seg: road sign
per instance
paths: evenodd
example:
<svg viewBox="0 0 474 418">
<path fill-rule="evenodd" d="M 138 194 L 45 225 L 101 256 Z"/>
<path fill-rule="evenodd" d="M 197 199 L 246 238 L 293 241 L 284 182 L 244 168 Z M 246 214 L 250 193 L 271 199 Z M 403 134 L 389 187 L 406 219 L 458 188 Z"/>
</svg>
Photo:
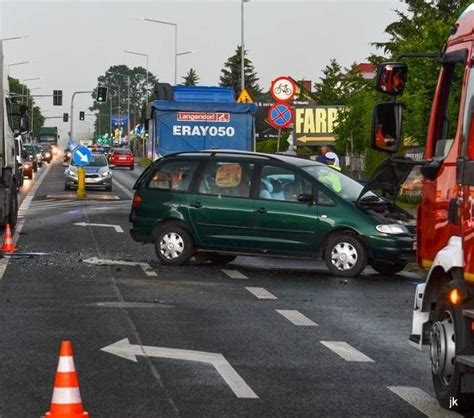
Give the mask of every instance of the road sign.
<svg viewBox="0 0 474 418">
<path fill-rule="evenodd" d="M 74 162 L 77 166 L 88 166 L 93 157 L 91 151 L 87 148 L 83 146 L 79 146 L 74 149 L 72 156 L 72 158 Z"/>
<path fill-rule="evenodd" d="M 244 88 L 239 95 L 237 99 L 237 103 L 253 103 L 253 101 L 248 91 Z"/>
<path fill-rule="evenodd" d="M 271 94 L 275 101 L 280 102 L 286 102 L 292 100 L 296 92 L 296 85 L 293 80 L 285 76 L 281 76 L 272 81 L 270 90 Z"/>
<path fill-rule="evenodd" d="M 271 106 L 269 110 L 268 117 L 269 122 L 276 128 L 280 129 L 289 127 L 293 121 L 294 115 L 293 108 L 289 105 L 285 103 L 276 103 Z"/>
</svg>

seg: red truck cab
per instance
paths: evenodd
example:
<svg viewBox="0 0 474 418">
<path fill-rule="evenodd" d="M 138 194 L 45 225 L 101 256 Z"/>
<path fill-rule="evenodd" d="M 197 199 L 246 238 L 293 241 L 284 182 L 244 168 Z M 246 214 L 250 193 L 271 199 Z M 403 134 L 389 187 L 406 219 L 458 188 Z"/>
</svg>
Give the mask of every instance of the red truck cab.
<svg viewBox="0 0 474 418">
<path fill-rule="evenodd" d="M 421 164 L 420 170 L 423 177 L 422 197 L 417 216 L 417 258 L 419 266 L 428 270 L 426 282 L 417 286 L 413 313 L 412 332 L 409 339 L 411 345 L 421 350 L 429 349 L 434 390 L 440 405 L 445 408 L 473 414 L 474 408 L 474 68 L 474 3 L 461 15 L 439 58 L 440 71 L 433 101 L 426 140 L 425 159 Z M 372 138 L 373 148 L 390 153 L 397 153 L 401 138 L 401 105 L 395 101 L 377 104 L 374 110 Z M 377 79 L 377 89 L 393 96 L 401 95 L 403 90 L 392 88 L 393 73 L 401 73 L 403 84 L 407 78 L 407 65 L 403 63 L 382 63 L 379 67 Z"/>
</svg>

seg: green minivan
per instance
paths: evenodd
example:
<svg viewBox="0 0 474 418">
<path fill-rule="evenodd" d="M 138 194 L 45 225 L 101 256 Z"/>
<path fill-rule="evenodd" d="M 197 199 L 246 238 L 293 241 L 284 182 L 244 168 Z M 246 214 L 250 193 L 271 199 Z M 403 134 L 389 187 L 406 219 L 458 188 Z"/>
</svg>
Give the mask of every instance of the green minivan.
<svg viewBox="0 0 474 418">
<path fill-rule="evenodd" d="M 399 272 L 414 258 L 415 224 L 412 216 L 398 207 L 386 196 L 394 189 L 392 184 L 380 195 L 373 193 L 369 184 L 364 186 L 329 166 L 299 157 L 224 150 L 173 153 L 156 161 L 145 170 L 134 185 L 135 192 L 130 217 L 132 238 L 138 242 L 153 243 L 158 257 L 163 264 L 183 265 L 195 254 L 217 264 L 229 263 L 238 255 L 264 255 L 305 258 L 323 258 L 330 272 L 336 275 L 351 277 L 360 274 L 368 264 L 381 274 L 393 274 Z M 379 172 L 377 186 L 386 184 Z"/>
</svg>

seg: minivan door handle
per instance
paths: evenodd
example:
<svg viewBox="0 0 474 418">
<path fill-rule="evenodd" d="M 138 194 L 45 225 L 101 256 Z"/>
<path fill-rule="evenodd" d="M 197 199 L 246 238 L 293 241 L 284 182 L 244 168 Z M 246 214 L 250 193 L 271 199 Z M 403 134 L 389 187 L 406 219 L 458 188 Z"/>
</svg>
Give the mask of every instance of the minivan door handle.
<svg viewBox="0 0 474 418">
<path fill-rule="evenodd" d="M 191 203 L 190 206 L 197 209 L 200 208 L 202 208 L 202 204 L 199 202 L 193 202 L 195 203 Z"/>
<path fill-rule="evenodd" d="M 266 209 L 263 207 L 259 208 L 255 211 L 258 213 L 264 214 L 267 213 Z"/>
</svg>

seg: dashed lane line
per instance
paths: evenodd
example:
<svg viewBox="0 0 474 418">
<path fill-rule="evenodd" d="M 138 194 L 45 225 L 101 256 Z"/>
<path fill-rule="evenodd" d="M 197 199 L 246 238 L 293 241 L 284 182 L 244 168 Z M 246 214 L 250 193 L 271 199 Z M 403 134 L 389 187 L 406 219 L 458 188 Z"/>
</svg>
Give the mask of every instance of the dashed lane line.
<svg viewBox="0 0 474 418">
<path fill-rule="evenodd" d="M 244 274 L 237 270 L 222 270 L 226 275 L 233 279 L 248 279 L 248 277 L 244 275 Z"/>
<path fill-rule="evenodd" d="M 49 164 L 30 190 L 24 199 L 18 210 L 18 220 L 17 224 L 13 238 L 14 243 L 17 243 L 21 232 L 24 226 L 26 213 L 38 189 L 42 183 L 52 166 L 52 164 Z M 2 280 L 7 268 L 10 258 L 2 258 L 0 261 L 0 280 Z"/>
<path fill-rule="evenodd" d="M 82 261 L 86 263 L 95 265 L 104 266 L 106 265 L 111 266 L 115 265 L 130 266 L 139 266 L 144 272 L 147 276 L 152 277 L 157 277 L 157 274 L 148 263 L 140 262 L 133 262 L 117 260 L 100 259 L 96 257 L 93 257 Z"/>
<path fill-rule="evenodd" d="M 318 326 L 317 324 L 298 311 L 296 310 L 280 310 L 278 309 L 275 311 L 284 317 L 292 323 L 297 326 Z"/>
<path fill-rule="evenodd" d="M 416 387 L 392 386 L 388 386 L 388 389 L 422 413 L 431 418 L 438 418 L 461 417 L 458 413 L 441 408 L 437 401 L 432 397 L 422 390 Z"/>
<path fill-rule="evenodd" d="M 375 362 L 370 358 L 347 343 L 342 341 L 320 341 L 322 344 L 341 357 L 347 361 L 354 362 Z"/>
<path fill-rule="evenodd" d="M 246 287 L 245 289 L 247 290 L 259 299 L 267 299 L 272 300 L 279 299 L 271 293 L 265 289 L 260 287 Z"/>
</svg>

